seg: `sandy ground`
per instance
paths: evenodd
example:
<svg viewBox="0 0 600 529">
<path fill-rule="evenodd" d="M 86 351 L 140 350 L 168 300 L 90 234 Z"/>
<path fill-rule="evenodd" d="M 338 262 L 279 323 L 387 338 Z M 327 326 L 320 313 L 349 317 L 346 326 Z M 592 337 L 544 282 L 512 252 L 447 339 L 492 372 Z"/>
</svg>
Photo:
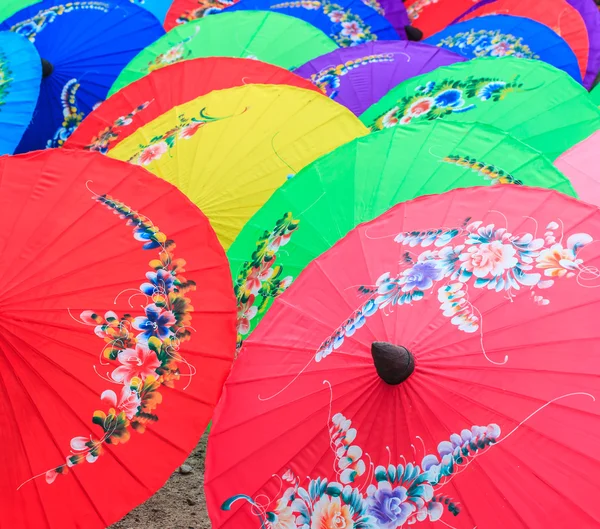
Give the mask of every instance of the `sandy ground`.
<svg viewBox="0 0 600 529">
<path fill-rule="evenodd" d="M 192 473 L 183 475 L 176 471 L 162 489 L 143 504 L 131 512 L 119 522 L 111 526 L 110 529 L 210 529 L 211 525 L 207 514 L 203 488 L 204 482 L 204 463 L 207 438 L 206 434 L 186 461 L 193 469 Z"/>
</svg>

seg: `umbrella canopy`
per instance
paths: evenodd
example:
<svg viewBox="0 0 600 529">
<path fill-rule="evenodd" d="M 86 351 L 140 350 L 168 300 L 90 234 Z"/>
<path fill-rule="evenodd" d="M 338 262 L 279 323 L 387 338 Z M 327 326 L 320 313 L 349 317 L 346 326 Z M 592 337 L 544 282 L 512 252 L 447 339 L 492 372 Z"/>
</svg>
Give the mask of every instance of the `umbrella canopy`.
<svg viewBox="0 0 600 529">
<path fill-rule="evenodd" d="M 600 106 L 600 89 L 599 85 L 597 85 L 591 90 L 590 95 L 592 100 L 596 105 Z"/>
<path fill-rule="evenodd" d="M 227 252 L 234 281 L 238 307 L 238 348 L 260 321 L 275 299 L 289 287 L 307 265 L 359 224 L 373 219 L 397 203 L 423 195 L 439 193 L 461 187 L 508 184 L 537 186 L 551 188 L 570 195 L 575 195 L 570 182 L 542 155 L 498 129 L 480 124 L 437 121 L 386 130 L 353 141 L 322 157 L 301 171 L 295 178 L 284 184 L 248 222 Z"/>
<path fill-rule="evenodd" d="M 10 32 L 0 32 L 0 155 L 13 153 L 30 122 L 38 100 L 42 71 L 40 58 L 34 46 L 25 38 Z"/>
<path fill-rule="evenodd" d="M 444 119 L 463 121 L 477 121 L 493 125 L 507 132 L 553 159 L 600 127 L 600 112 L 590 99 L 586 90 L 566 74 L 543 62 L 509 57 L 499 58 L 484 57 L 446 67 L 407 81 L 399 85 L 361 115 L 361 120 L 374 130 L 425 120 Z"/>
<path fill-rule="evenodd" d="M 372 222 L 358 227 L 328 252 L 316 259 L 278 301 L 242 349 L 215 413 L 207 457 L 205 485 L 213 529 L 310 528 L 398 529 L 409 527 L 471 529 L 528 529 L 599 526 L 600 505 L 582 497 L 578 483 L 586 478 L 586 491 L 594 497 L 600 490 L 599 479 L 600 461 L 596 448 L 600 439 L 600 363 L 598 359 L 600 288 L 600 212 L 596 208 L 554 191 L 512 185 L 456 190 L 400 204 Z"/>
<path fill-rule="evenodd" d="M 439 46 L 463 55 L 468 58 L 510 56 L 519 58 L 538 59 L 566 72 L 578 82 L 582 81 L 576 56 L 564 39 L 547 26 L 530 19 L 508 15 L 490 15 L 451 25 L 440 32 L 428 38 L 425 42 L 432 45 Z"/>
<path fill-rule="evenodd" d="M 416 25 L 423 33 L 424 37 L 428 37 L 442 30 L 470 9 L 486 4 L 494 0 L 484 0 L 480 1 L 474 0 L 407 0 L 405 4 L 410 22 Z"/>
<path fill-rule="evenodd" d="M 128 2 L 102 1 L 85 1 L 56 5 L 54 0 L 45 0 L 40 3 L 22 10 L 1 24 L 0 29 L 10 30 L 27 38 L 35 45 L 43 62 L 43 75 L 37 107 L 31 124 L 25 133 L 18 147 L 17 152 L 61 146 L 93 107 L 106 98 L 108 90 L 121 70 L 139 51 L 165 33 L 155 17 L 147 11 Z"/>
<path fill-rule="evenodd" d="M 581 16 L 586 27 L 589 43 L 588 62 L 587 67 L 583 81 L 584 86 L 587 88 L 591 87 L 600 69 L 600 14 L 597 6 L 594 0 L 567 0 L 568 4 L 577 10 Z M 476 10 L 482 5 L 492 3 L 496 0 L 485 0 L 485 2 L 481 2 L 473 6 L 462 16 L 465 16 Z M 548 24 L 549 27 L 555 27 Z"/>
<path fill-rule="evenodd" d="M 460 20 L 469 20 L 480 16 L 504 14 L 525 17 L 545 25 L 551 29 L 565 40 L 577 57 L 581 76 L 586 76 L 590 45 L 586 25 L 580 13 L 565 0 L 548 0 L 542 3 L 538 2 L 524 2 L 520 0 L 497 0 L 482 5 L 465 16 Z"/>
<path fill-rule="evenodd" d="M 155 70 L 184 60 L 202 57 L 221 56 L 255 59 L 289 69 L 295 68 L 313 58 L 336 49 L 337 45 L 322 32 L 311 25 L 296 18 L 276 13 L 255 11 L 255 12 L 223 13 L 217 17 L 208 17 L 174 29 L 138 54 L 122 71 L 110 90 L 110 96 L 125 86 Z"/>
<path fill-rule="evenodd" d="M 2 239 L 2 300 L 0 312 L 0 416 L 2 528 L 99 529 L 112 524 L 159 489 L 197 443 L 209 421 L 229 371 L 235 349 L 235 304 L 225 255 L 205 216 L 174 187 L 139 168 L 97 154 L 54 149 L 15 157 L 0 157 L 2 219 L 7 231 Z"/>
<path fill-rule="evenodd" d="M 578 10 L 586 26 L 589 42 L 589 49 L 587 69 L 583 80 L 585 88 L 590 88 L 593 84 L 596 77 L 600 71 L 600 12 L 594 0 L 567 0 L 569 4 Z"/>
<path fill-rule="evenodd" d="M 311 90 L 318 90 L 311 83 L 284 69 L 258 61 L 220 57 L 188 60 L 157 70 L 127 86 L 112 96 L 89 115 L 65 144 L 65 148 L 73 148 L 97 151 L 104 154 L 138 129 L 171 109 L 212 91 L 250 84 L 283 84 Z"/>
<path fill-rule="evenodd" d="M 227 12 L 249 10 L 257 10 L 272 11 L 291 16 L 301 19 L 320 29 L 341 47 L 349 47 L 376 40 L 399 40 L 399 35 L 388 21 L 372 7 L 366 4 L 361 0 L 316 0 L 298 1 L 262 0 L 243 0 L 227 8 Z"/>
<path fill-rule="evenodd" d="M 294 87 L 255 84 L 213 92 L 172 109 L 128 137 L 107 153 L 111 157 L 141 165 L 158 176 L 175 184 L 206 214 L 224 247 L 228 247 L 248 220 L 286 179 L 320 156 L 357 137 L 365 135 L 369 132 L 350 111 L 319 93 Z"/>
<path fill-rule="evenodd" d="M 201 18 L 206 15 L 216 13 L 234 4 L 240 0 L 174 0 L 170 8 L 165 21 L 165 27 L 168 31 L 177 25 L 186 23 Z M 392 25 L 401 36 L 405 33 L 405 26 L 410 24 L 409 18 L 403 3 L 392 0 L 363 0 L 364 3 L 376 9 L 378 13 L 384 16 Z"/>
<path fill-rule="evenodd" d="M 40 2 L 43 0 L 11 0 L 0 5 L 0 22 L 5 20 L 13 15 L 20 10 Z"/>
<path fill-rule="evenodd" d="M 600 162 L 600 132 L 595 132 L 589 137 L 574 146 L 559 157 L 555 162 L 555 166 L 570 179 L 582 200 L 600 206 L 600 177 L 597 169 Z"/>
<path fill-rule="evenodd" d="M 140 6 L 154 14 L 158 20 L 162 23 L 163 22 L 172 2 L 171 0 L 129 0 L 130 2 Z"/>
<path fill-rule="evenodd" d="M 408 79 L 447 65 L 466 60 L 458 54 L 423 44 L 406 41 L 377 41 L 349 48 L 340 48 L 310 61 L 293 72 L 310 80 L 330 97 L 359 115 L 376 102 L 395 86 Z"/>
</svg>

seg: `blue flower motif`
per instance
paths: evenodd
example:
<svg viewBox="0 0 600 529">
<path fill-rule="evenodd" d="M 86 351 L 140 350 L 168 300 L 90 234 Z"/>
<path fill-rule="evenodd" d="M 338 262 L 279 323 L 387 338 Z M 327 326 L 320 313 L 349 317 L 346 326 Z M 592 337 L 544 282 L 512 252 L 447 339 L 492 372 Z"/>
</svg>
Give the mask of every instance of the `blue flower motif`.
<svg viewBox="0 0 600 529">
<path fill-rule="evenodd" d="M 396 529 L 402 527 L 407 521 L 410 515 L 414 513 L 415 507 L 412 503 L 407 502 L 408 498 L 407 489 L 401 485 L 393 489 L 389 482 L 385 481 L 380 481 L 376 490 L 371 490 L 369 496 L 366 501 L 368 514 L 375 518 L 379 527 L 383 529 Z"/>
<path fill-rule="evenodd" d="M 462 97 L 462 91 L 457 89 L 449 89 L 443 91 L 437 95 L 434 99 L 436 106 L 443 108 L 449 107 L 450 108 L 458 108 L 464 105 L 465 101 Z"/>
<path fill-rule="evenodd" d="M 134 238 L 141 242 L 145 242 L 142 249 L 148 250 L 160 247 L 160 243 L 152 239 L 154 234 L 141 227 L 134 229 Z"/>
<path fill-rule="evenodd" d="M 149 304 L 145 309 L 146 317 L 136 317 L 133 321 L 133 327 L 138 330 L 144 332 L 138 336 L 138 341 L 147 342 L 151 337 L 155 336 L 162 340 L 164 340 L 173 334 L 170 327 L 176 323 L 176 319 L 172 312 L 168 311 L 164 311 L 155 304 Z"/>
<path fill-rule="evenodd" d="M 489 83 L 482 88 L 478 91 L 477 95 L 482 101 L 486 101 L 490 99 L 494 94 L 498 92 L 506 86 L 506 83 L 502 81 L 494 81 Z"/>
<path fill-rule="evenodd" d="M 168 270 L 160 269 L 156 272 L 147 272 L 146 276 L 149 282 L 143 283 L 140 287 L 141 292 L 149 296 L 152 296 L 156 294 L 166 294 L 170 292 L 173 286 L 175 278 Z"/>
<path fill-rule="evenodd" d="M 426 290 L 432 287 L 434 282 L 442 278 L 442 272 L 437 266 L 436 261 L 426 261 L 417 263 L 411 268 L 404 271 L 400 280 L 403 292 L 408 292 L 416 289 L 421 290 Z"/>
</svg>

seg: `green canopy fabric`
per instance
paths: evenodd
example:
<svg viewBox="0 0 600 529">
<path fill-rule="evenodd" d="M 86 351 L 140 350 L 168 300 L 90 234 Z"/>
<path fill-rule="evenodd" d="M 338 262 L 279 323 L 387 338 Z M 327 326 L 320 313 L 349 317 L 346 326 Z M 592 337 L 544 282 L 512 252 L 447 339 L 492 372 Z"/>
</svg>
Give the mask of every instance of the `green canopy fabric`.
<svg viewBox="0 0 600 529">
<path fill-rule="evenodd" d="M 234 57 L 256 59 L 288 69 L 293 69 L 316 57 L 337 49 L 337 44 L 317 28 L 297 18 L 268 11 L 241 11 L 229 13 L 219 13 L 177 27 L 140 52 L 124 69 L 111 88 L 109 95 L 156 69 L 187 59 L 215 56 Z"/>
<path fill-rule="evenodd" d="M 591 90 L 590 95 L 593 102 L 598 106 L 600 106 L 600 84 L 598 84 Z"/>
<path fill-rule="evenodd" d="M 440 119 L 455 121 L 475 121 L 492 125 L 507 132 L 553 159 L 600 128 L 600 112 L 585 89 L 565 73 L 543 62 L 510 57 L 477 59 L 436 69 L 432 72 L 408 80 L 398 85 L 359 117 L 372 131 L 410 123 Z"/>
<path fill-rule="evenodd" d="M 275 192 L 269 200 L 250 220 L 227 252 L 238 302 L 238 347 L 265 314 L 274 299 L 285 291 L 307 264 L 331 247 L 357 225 L 375 218 L 397 203 L 423 195 L 441 193 L 460 187 L 496 185 L 528 185 L 549 188 L 574 196 L 574 191 L 568 179 L 557 170 L 547 158 L 504 132 L 486 125 L 439 120 L 385 130 L 352 141 L 313 162 Z"/>
<path fill-rule="evenodd" d="M 4 21 L 22 9 L 41 2 L 41 0 L 3 0 L 0 6 L 0 22 Z"/>
</svg>

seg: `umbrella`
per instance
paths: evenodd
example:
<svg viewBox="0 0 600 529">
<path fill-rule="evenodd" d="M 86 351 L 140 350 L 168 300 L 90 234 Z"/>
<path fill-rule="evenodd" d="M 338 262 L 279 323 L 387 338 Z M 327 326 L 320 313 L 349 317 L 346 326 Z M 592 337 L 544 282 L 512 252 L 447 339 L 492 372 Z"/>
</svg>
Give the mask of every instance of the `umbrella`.
<svg viewBox="0 0 600 529">
<path fill-rule="evenodd" d="M 206 15 L 216 13 L 234 4 L 240 0 L 174 0 L 170 8 L 165 21 L 165 27 L 168 31 L 179 24 L 183 24 L 201 18 Z M 401 36 L 405 31 L 405 26 L 409 25 L 410 21 L 403 3 L 392 0 L 363 0 L 364 3 L 373 7 L 391 23 Z"/>
<path fill-rule="evenodd" d="M 586 88 L 590 88 L 600 69 L 600 14 L 597 7 L 592 0 L 567 0 L 568 4 L 577 10 L 581 16 L 585 25 L 587 32 L 589 49 L 588 52 L 588 61 L 583 83 Z M 492 3 L 496 0 L 487 0 L 471 7 L 463 16 L 465 16 L 476 10 L 482 5 Z M 550 27 L 554 27 L 554 23 L 546 25 Z M 570 16 L 574 20 L 578 17 Z M 563 3 L 563 7 L 567 8 Z"/>
<path fill-rule="evenodd" d="M 591 88 L 596 77 L 600 71 L 600 12 L 594 2 L 590 0 L 567 0 L 570 5 L 577 9 L 585 24 L 587 31 L 589 42 L 589 49 L 587 69 L 585 75 L 583 83 L 586 88 Z"/>
<path fill-rule="evenodd" d="M 43 0 L 10 0 L 0 5 L 0 22 L 5 20 L 13 15 L 20 10 L 42 1 Z"/>
<path fill-rule="evenodd" d="M 256 59 L 288 69 L 294 68 L 313 58 L 336 49 L 337 45 L 322 32 L 309 24 L 298 19 L 277 13 L 257 12 L 223 13 L 218 16 L 210 17 L 176 28 L 138 54 L 123 70 L 111 88 L 110 95 L 136 80 L 159 68 L 184 60 L 202 57 L 221 56 Z"/>
<path fill-rule="evenodd" d="M 314 162 L 277 190 L 265 204 L 248 222 L 227 252 L 230 263 L 238 305 L 238 348 L 260 321 L 275 299 L 288 288 L 306 266 L 360 223 L 371 220 L 399 202 L 460 187 L 509 184 L 547 187 L 574 196 L 570 182 L 542 155 L 498 129 L 481 124 L 435 121 L 381 131 L 353 141 Z"/>
<path fill-rule="evenodd" d="M 0 157 L 2 180 L 2 219 L 6 230 L 1 243 L 3 257 L 0 329 L 0 416 L 2 528 L 97 529 L 109 526 L 158 490 L 197 443 L 207 425 L 229 371 L 235 349 L 235 305 L 226 258 L 205 216 L 177 190 L 142 169 L 97 154 L 53 149 L 15 157 Z"/>
<path fill-rule="evenodd" d="M 564 39 L 547 26 L 530 19 L 509 15 L 490 15 L 451 25 L 440 32 L 428 38 L 425 42 L 429 44 L 439 46 L 463 55 L 468 58 L 472 58 L 489 56 L 494 57 L 511 56 L 519 58 L 538 59 L 564 71 L 570 75 L 578 82 L 582 81 L 576 56 Z"/>
<path fill-rule="evenodd" d="M 155 15 L 158 20 L 162 23 L 163 22 L 172 2 L 171 0 L 129 0 L 130 2 L 135 4 L 149 11 Z"/>
<path fill-rule="evenodd" d="M 215 91 L 172 109 L 128 137 L 109 152 L 108 156 L 140 165 L 177 186 L 207 215 L 223 246 L 227 248 L 247 221 L 280 185 L 310 162 L 352 139 L 367 134 L 367 130 L 351 112 L 317 92 L 283 85 L 275 86 L 255 84 Z"/>
<path fill-rule="evenodd" d="M 341 48 L 312 60 L 294 71 L 295 73 L 310 80 L 330 97 L 359 115 L 398 84 L 410 78 L 433 70 L 441 66 L 445 66 L 466 60 L 460 55 L 423 44 L 406 41 L 376 41 L 350 48 Z"/>
<path fill-rule="evenodd" d="M 142 49 L 162 35 L 164 31 L 154 16 L 143 9 L 128 2 L 107 2 L 85 1 L 56 5 L 54 0 L 45 0 L 40 3 L 22 10 L 1 24 L 0 29 L 10 30 L 28 38 L 36 47 L 43 62 L 43 75 L 37 107 L 32 121 L 18 147 L 17 152 L 61 146 L 68 137 L 95 105 L 105 99 L 109 88 L 122 68 Z"/>
<path fill-rule="evenodd" d="M 550 28 L 565 40 L 577 57 L 580 71 L 582 77 L 586 75 L 590 45 L 586 25 L 579 12 L 565 0 L 548 0 L 544 3 L 534 2 L 524 2 L 520 0 L 496 0 L 496 1 L 482 5 L 465 16 L 460 20 L 469 20 L 480 16 L 504 14 L 525 17 L 543 24 Z"/>
<path fill-rule="evenodd" d="M 227 8 L 227 12 L 243 10 L 257 10 L 272 11 L 291 16 L 301 19 L 320 29 L 341 47 L 347 47 L 354 46 L 375 40 L 398 40 L 399 36 L 388 20 L 371 7 L 364 4 L 362 0 L 308 0 L 304 1 L 256 0 L 243 0 Z"/>
<path fill-rule="evenodd" d="M 574 146 L 556 159 L 555 164 L 558 169 L 571 180 L 581 199 L 593 204 L 600 206 L 600 179 L 598 175 L 597 165 L 600 161 L 600 132 L 597 131 L 587 138 Z"/>
<path fill-rule="evenodd" d="M 493 125 L 507 132 L 553 159 L 600 127 L 600 111 L 591 101 L 587 92 L 568 75 L 543 62 L 509 57 L 499 58 L 484 57 L 442 68 L 400 84 L 360 116 L 362 121 L 373 130 L 424 120 L 445 119 L 464 121 L 477 121 Z"/>
<path fill-rule="evenodd" d="M 112 96 L 87 117 L 65 144 L 65 148 L 75 148 L 96 151 L 104 154 L 139 128 L 173 108 L 212 91 L 255 83 L 264 84 L 283 84 L 307 89 L 317 90 L 311 83 L 288 71 L 275 66 L 257 61 L 220 57 L 188 60 L 157 70 L 127 86 Z"/>
<path fill-rule="evenodd" d="M 590 94 L 592 100 L 596 105 L 600 106 L 600 89 L 597 84 L 591 91 Z"/>
<path fill-rule="evenodd" d="M 428 37 L 435 33 L 440 31 L 450 24 L 467 11 L 488 3 L 494 0 L 484 0 L 480 1 L 474 0 L 408 0 L 405 4 L 409 20 L 418 27 L 423 33 L 424 37 Z"/>
<path fill-rule="evenodd" d="M 38 100 L 42 71 L 40 59 L 34 46 L 25 38 L 10 32 L 0 32 L 0 155 L 13 153 L 30 122 Z"/>
<path fill-rule="evenodd" d="M 598 357 L 600 294 L 600 212 L 596 208 L 554 191 L 513 186 L 454 190 L 398 205 L 371 223 L 361 225 L 312 263 L 276 303 L 241 351 L 215 412 L 207 457 L 205 485 L 213 529 L 310 528 L 398 529 L 412 527 L 470 529 L 528 529 L 600 526 L 600 505 L 587 499 L 600 493 L 598 445 L 600 438 L 600 365 Z M 585 480 L 585 498 L 578 484 Z"/>
</svg>

